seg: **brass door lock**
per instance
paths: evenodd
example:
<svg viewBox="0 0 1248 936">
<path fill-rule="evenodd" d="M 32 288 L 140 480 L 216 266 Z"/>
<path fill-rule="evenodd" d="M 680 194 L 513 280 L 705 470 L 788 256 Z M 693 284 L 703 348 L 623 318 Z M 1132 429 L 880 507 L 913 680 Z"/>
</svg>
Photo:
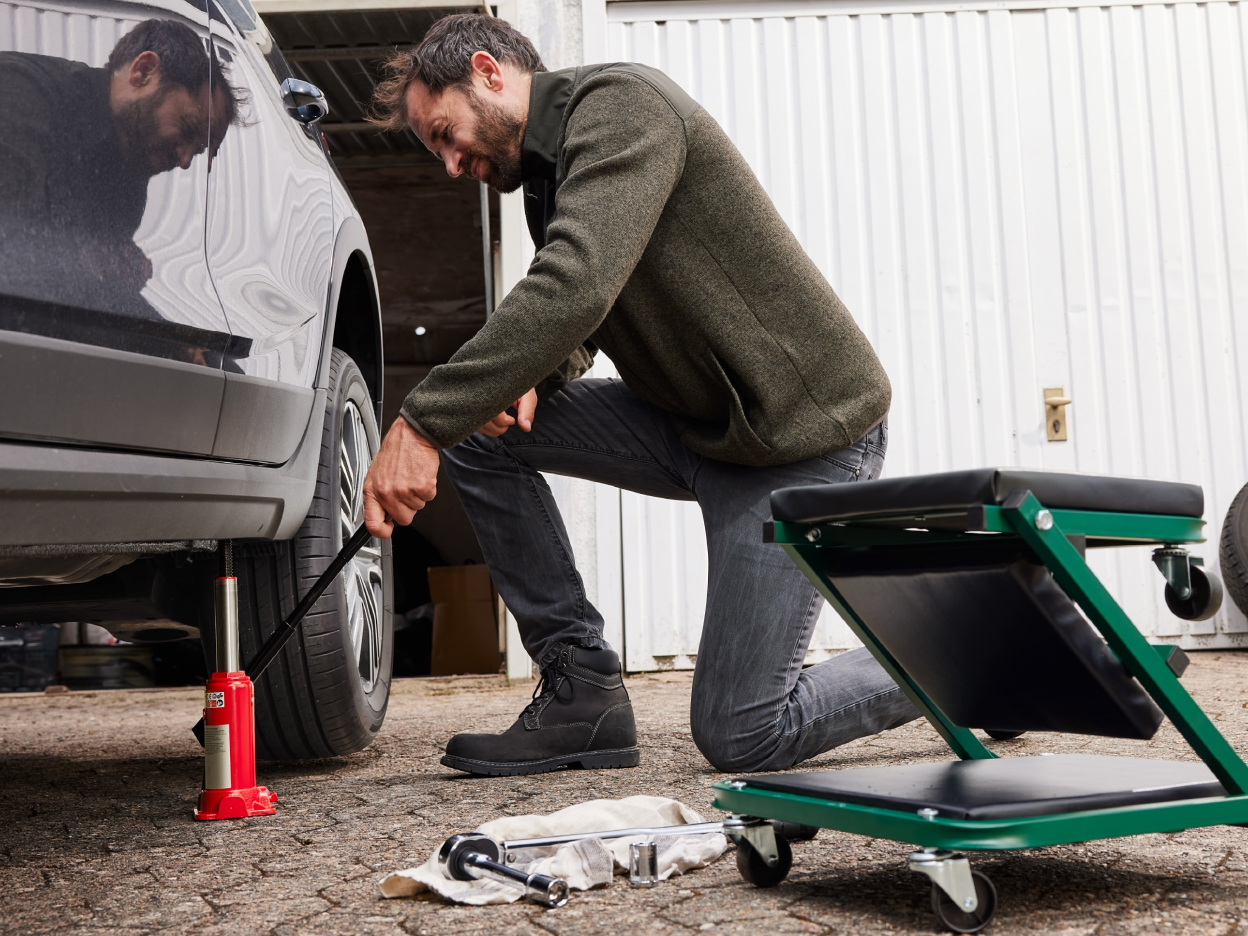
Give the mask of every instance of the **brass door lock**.
<svg viewBox="0 0 1248 936">
<path fill-rule="evenodd" d="M 1063 388 L 1044 388 L 1046 429 L 1048 441 L 1068 441 L 1066 407 L 1072 403 L 1072 399 L 1065 395 Z"/>
</svg>

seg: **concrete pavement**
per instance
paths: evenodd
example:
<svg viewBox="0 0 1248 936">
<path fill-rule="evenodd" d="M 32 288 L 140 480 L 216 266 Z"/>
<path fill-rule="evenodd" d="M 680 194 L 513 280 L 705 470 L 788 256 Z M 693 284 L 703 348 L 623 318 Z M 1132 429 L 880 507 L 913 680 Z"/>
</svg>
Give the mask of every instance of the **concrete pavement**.
<svg viewBox="0 0 1248 936">
<path fill-rule="evenodd" d="M 135 936 L 151 933 L 226 934 L 372 934 L 424 936 L 512 933 L 539 936 L 674 934 L 935 933 L 926 880 L 905 870 L 903 845 L 824 831 L 814 842 L 794 845 L 795 867 L 786 883 L 760 891 L 741 882 L 730 852 L 714 866 L 647 890 L 630 889 L 623 878 L 606 890 L 574 894 L 568 906 L 552 912 L 526 903 L 484 908 L 454 907 L 433 898 L 384 900 L 375 885 L 384 872 L 420 863 L 447 836 L 503 814 L 544 813 L 591 798 L 647 793 L 675 797 L 713 818 L 711 783 L 720 778 L 698 754 L 688 731 L 689 674 L 665 673 L 630 678 L 644 751 L 640 769 L 597 772 L 567 771 L 534 777 L 473 779 L 438 765 L 444 741 L 457 730 L 503 730 L 525 705 L 533 683 L 507 687 L 500 677 L 398 681 L 383 734 L 373 746 L 352 757 L 302 764 L 261 764 L 259 779 L 281 795 L 276 817 L 200 824 L 190 818 L 202 771 L 199 750 L 189 732 L 203 700 L 196 690 L 76 693 L 58 696 L 0 696 L 0 933 Z M 972 861 L 997 884 L 1000 910 L 989 934 L 1234 934 L 1248 914 L 1248 830 L 1225 827 L 988 856 Z M 1184 682 L 1240 752 L 1248 755 L 1248 654 L 1196 653 Z M 946 759 L 948 751 L 924 722 L 831 751 L 804 770 Z M 1194 759 L 1168 723 L 1151 743 L 1040 735 L 990 745 L 1003 754 L 1079 751 Z"/>
</svg>

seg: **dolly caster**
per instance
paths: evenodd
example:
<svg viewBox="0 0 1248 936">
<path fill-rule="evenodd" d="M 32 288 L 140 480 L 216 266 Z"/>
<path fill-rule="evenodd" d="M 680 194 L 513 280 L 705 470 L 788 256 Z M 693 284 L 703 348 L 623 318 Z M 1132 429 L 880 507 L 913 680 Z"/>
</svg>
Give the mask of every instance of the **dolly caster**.
<svg viewBox="0 0 1248 936">
<path fill-rule="evenodd" d="M 792 865 L 792 852 L 788 842 L 782 835 L 776 834 L 775 828 L 768 822 L 750 817 L 730 816 L 723 821 L 723 831 L 737 846 L 737 867 L 744 880 L 761 888 L 775 887 L 787 877 Z"/>
<path fill-rule="evenodd" d="M 1025 731 L 1017 731 L 997 729 L 985 729 L 985 733 L 991 738 L 998 741 L 1006 741 L 1015 739 L 1025 734 Z"/>
<path fill-rule="evenodd" d="M 947 893 L 936 884 L 932 885 L 931 899 L 933 911 L 950 931 L 961 933 L 976 933 L 986 927 L 996 913 L 996 890 L 989 878 L 977 871 L 972 871 L 971 874 L 978 903 L 974 911 L 966 911 L 956 906 Z"/>
<path fill-rule="evenodd" d="M 909 869 L 925 875 L 932 880 L 931 901 L 933 911 L 948 929 L 957 933 L 977 933 L 986 927 L 995 914 L 997 898 L 995 888 L 987 876 L 977 871 L 972 871 L 965 857 L 948 851 L 929 848 L 910 854 Z"/>
<path fill-rule="evenodd" d="M 787 877 L 792 865 L 792 854 L 790 846 L 784 838 L 776 836 L 777 863 L 773 866 L 768 864 L 765 858 L 751 845 L 745 842 L 738 843 L 736 860 L 738 869 L 744 880 L 760 888 L 775 887 Z"/>
<path fill-rule="evenodd" d="M 1223 600 L 1222 582 L 1214 572 L 1203 569 L 1203 560 L 1178 547 L 1168 546 L 1154 551 L 1153 560 L 1167 581 L 1164 591 L 1165 601 L 1170 611 L 1182 620 L 1203 621 L 1212 618 L 1220 608 Z"/>
<path fill-rule="evenodd" d="M 1206 571 L 1193 565 L 1190 570 L 1190 593 L 1186 598 L 1182 598 L 1169 583 L 1165 586 L 1164 595 L 1167 606 L 1176 616 L 1184 620 L 1203 621 L 1213 617 L 1221 607 L 1223 596 L 1222 582 L 1215 573 Z"/>
</svg>

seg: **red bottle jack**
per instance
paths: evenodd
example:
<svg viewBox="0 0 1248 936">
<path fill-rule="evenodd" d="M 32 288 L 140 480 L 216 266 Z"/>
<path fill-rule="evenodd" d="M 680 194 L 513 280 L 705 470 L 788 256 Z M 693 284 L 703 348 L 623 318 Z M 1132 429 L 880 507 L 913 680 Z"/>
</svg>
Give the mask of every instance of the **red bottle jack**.
<svg viewBox="0 0 1248 936">
<path fill-rule="evenodd" d="M 254 698 L 252 682 L 239 665 L 237 602 L 237 580 L 232 574 L 232 550 L 227 542 L 225 546 L 225 575 L 216 580 L 216 662 L 218 671 L 213 673 L 205 687 L 204 730 L 205 765 L 203 786 L 195 813 L 198 821 L 274 814 L 277 795 L 263 786 L 256 786 L 255 764 Z"/>
</svg>

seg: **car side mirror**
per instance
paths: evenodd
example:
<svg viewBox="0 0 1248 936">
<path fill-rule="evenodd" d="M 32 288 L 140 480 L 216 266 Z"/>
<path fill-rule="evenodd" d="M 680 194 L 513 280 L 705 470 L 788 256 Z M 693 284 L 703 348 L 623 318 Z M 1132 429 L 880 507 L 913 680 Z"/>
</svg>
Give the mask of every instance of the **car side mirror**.
<svg viewBox="0 0 1248 936">
<path fill-rule="evenodd" d="M 308 124 L 315 123 L 329 114 L 328 104 L 322 91 L 315 85 L 299 79 L 287 78 L 282 83 L 280 89 L 282 99 L 290 116 L 301 123 Z"/>
</svg>

